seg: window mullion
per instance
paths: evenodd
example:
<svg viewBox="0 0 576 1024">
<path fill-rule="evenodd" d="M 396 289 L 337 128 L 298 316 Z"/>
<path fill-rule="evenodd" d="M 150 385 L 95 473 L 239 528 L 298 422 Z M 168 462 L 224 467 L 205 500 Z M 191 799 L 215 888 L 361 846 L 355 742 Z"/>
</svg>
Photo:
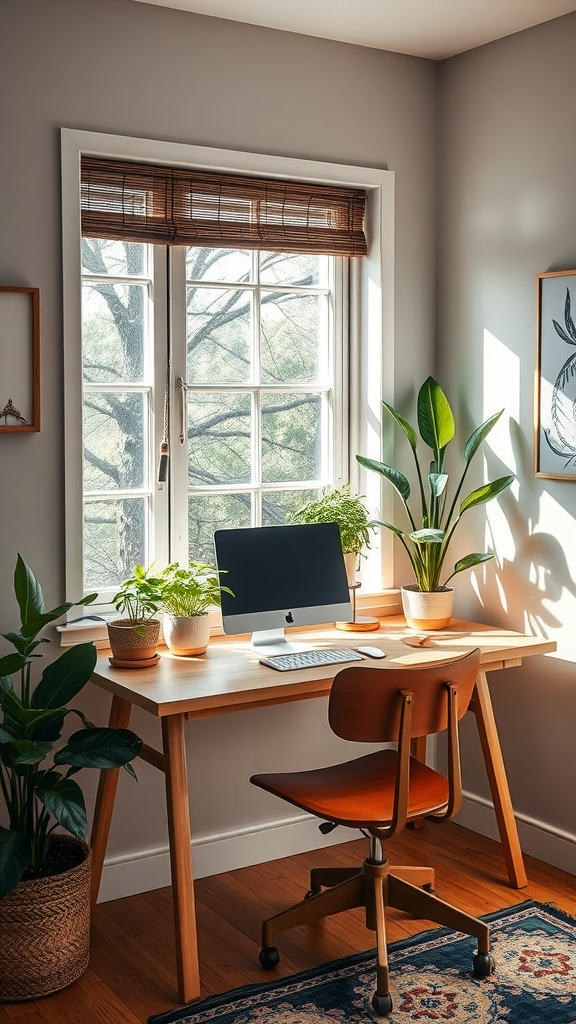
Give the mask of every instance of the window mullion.
<svg viewBox="0 0 576 1024">
<path fill-rule="evenodd" d="M 256 249 L 252 254 L 252 279 L 255 284 L 252 301 L 252 356 L 251 379 L 256 386 L 253 392 L 252 407 L 252 481 L 254 488 L 252 499 L 252 526 L 262 526 L 262 494 L 261 490 L 262 476 L 262 440 L 261 395 L 260 389 L 261 379 L 261 300 L 260 277 L 260 252 Z"/>
<path fill-rule="evenodd" d="M 181 426 L 183 422 L 183 404 L 185 413 L 184 422 L 188 424 L 188 393 L 178 385 L 178 379 L 187 380 L 186 330 L 187 289 L 186 282 L 186 249 L 178 247 L 170 247 L 168 264 L 169 268 L 168 296 L 170 325 L 171 371 L 170 394 L 171 398 L 170 421 L 170 544 L 169 561 L 179 561 L 183 566 L 188 564 L 188 447 L 186 430 L 184 444 L 180 440 Z"/>
</svg>

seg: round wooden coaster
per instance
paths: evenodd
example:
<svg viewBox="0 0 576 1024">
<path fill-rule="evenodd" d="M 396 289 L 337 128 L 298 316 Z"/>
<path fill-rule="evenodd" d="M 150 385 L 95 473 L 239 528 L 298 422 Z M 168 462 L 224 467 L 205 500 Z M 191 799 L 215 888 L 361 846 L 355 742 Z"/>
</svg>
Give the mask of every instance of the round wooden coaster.
<svg viewBox="0 0 576 1024">
<path fill-rule="evenodd" d="M 140 660 L 128 660 L 115 658 L 111 656 L 109 658 L 110 664 L 115 667 L 138 669 L 148 668 L 157 664 L 160 660 L 160 655 L 156 653 L 152 658 Z"/>
<path fill-rule="evenodd" d="M 380 628 L 380 622 L 378 618 L 359 616 L 354 621 L 346 622 L 336 622 L 335 627 L 340 630 L 354 632 L 364 632 L 376 630 Z"/>
</svg>

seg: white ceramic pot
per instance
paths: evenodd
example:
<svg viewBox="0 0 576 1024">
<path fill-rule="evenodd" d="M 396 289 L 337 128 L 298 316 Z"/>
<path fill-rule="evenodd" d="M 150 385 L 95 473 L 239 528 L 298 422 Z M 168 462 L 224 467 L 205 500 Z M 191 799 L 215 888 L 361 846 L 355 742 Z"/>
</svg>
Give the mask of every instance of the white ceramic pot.
<svg viewBox="0 0 576 1024">
<path fill-rule="evenodd" d="M 420 591 L 416 585 L 411 585 L 402 588 L 402 602 L 404 614 L 408 625 L 412 628 L 424 630 L 437 630 L 448 627 L 452 613 L 454 589 L 450 587 L 442 587 L 435 591 L 430 592 Z"/>
<path fill-rule="evenodd" d="M 164 639 L 169 649 L 173 654 L 182 656 L 203 654 L 206 650 L 208 645 L 210 632 L 208 612 L 201 615 L 180 617 L 168 614 L 164 614 L 164 623 L 163 627 Z"/>
<path fill-rule="evenodd" d="M 344 555 L 344 560 L 346 569 L 348 584 L 350 585 L 355 582 L 359 558 L 358 554 L 351 552 L 346 552 Z"/>
</svg>

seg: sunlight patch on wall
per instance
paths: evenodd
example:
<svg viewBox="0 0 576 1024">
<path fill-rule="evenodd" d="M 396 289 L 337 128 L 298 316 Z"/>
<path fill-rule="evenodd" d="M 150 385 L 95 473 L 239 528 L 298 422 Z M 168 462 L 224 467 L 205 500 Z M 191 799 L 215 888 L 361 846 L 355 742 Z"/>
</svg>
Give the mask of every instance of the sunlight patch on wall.
<svg viewBox="0 0 576 1024">
<path fill-rule="evenodd" d="M 510 424 L 511 418 L 519 422 L 520 412 L 520 358 L 485 328 L 484 333 L 483 391 L 483 419 L 487 419 L 501 408 L 505 411 L 487 438 L 485 447 L 494 453 L 496 460 L 485 456 L 490 474 L 484 479 L 494 479 L 507 473 L 516 473 L 516 459 L 511 440 Z M 501 565 L 505 561 L 512 561 L 516 553 L 516 547 L 510 525 L 498 501 L 494 499 L 485 506 L 487 517 L 485 539 L 489 549 L 494 548 L 496 561 Z M 506 611 L 506 602 L 500 581 L 498 587 L 502 604 Z M 515 481 L 510 490 L 518 499 L 519 483 Z"/>
</svg>

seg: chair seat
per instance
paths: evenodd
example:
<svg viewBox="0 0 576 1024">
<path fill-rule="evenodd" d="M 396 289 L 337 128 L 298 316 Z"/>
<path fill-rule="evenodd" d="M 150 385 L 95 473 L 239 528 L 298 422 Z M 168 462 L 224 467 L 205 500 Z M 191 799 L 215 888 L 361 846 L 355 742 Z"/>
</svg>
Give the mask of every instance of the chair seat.
<svg viewBox="0 0 576 1024">
<path fill-rule="evenodd" d="M 337 765 L 303 772 L 254 775 L 250 781 L 261 788 L 321 818 L 352 827 L 385 826 L 392 820 L 394 793 L 398 757 L 396 750 L 386 749 Z M 449 795 L 448 779 L 411 757 L 410 762 L 410 787 L 408 813 L 410 819 L 438 811 L 447 804 Z"/>
</svg>

